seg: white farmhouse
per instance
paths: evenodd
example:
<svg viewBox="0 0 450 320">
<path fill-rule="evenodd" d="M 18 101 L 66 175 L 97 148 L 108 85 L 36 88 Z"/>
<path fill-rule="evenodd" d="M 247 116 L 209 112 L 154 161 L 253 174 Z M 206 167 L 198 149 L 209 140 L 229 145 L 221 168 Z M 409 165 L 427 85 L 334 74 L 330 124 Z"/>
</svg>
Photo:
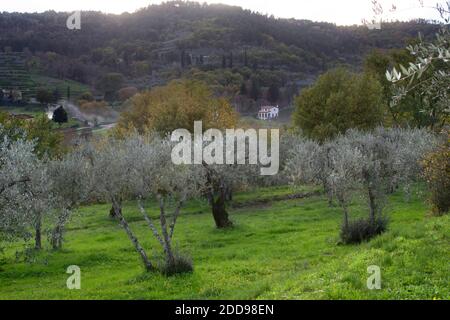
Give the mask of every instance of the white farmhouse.
<svg viewBox="0 0 450 320">
<path fill-rule="evenodd" d="M 263 120 L 267 120 L 274 119 L 278 118 L 279 114 L 279 107 L 277 106 L 265 106 L 261 107 L 259 112 L 258 113 L 258 119 Z"/>
</svg>

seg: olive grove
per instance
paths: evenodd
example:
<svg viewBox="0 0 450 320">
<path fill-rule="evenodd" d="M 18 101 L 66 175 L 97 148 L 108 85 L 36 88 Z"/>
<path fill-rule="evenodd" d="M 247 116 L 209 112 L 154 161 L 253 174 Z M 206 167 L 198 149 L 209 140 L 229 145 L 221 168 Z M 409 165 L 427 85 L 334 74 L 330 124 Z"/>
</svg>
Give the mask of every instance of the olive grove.
<svg viewBox="0 0 450 320">
<path fill-rule="evenodd" d="M 357 225 L 370 229 L 365 231 L 369 237 L 384 231 L 387 224 L 383 211 L 388 195 L 399 187 L 403 187 L 408 195 L 410 184 L 420 178 L 421 168 L 420 161 L 436 146 L 437 140 L 433 134 L 425 130 L 415 129 L 390 129 L 378 128 L 372 132 L 363 132 L 355 130 L 350 130 L 334 139 L 321 145 L 313 141 L 301 138 L 291 151 L 288 162 L 287 171 L 293 183 L 301 184 L 310 183 L 320 184 L 324 182 L 324 191 L 330 191 L 331 195 L 336 198 L 343 211 L 343 234 L 352 233 L 352 229 L 361 229 Z M 368 219 L 352 222 L 349 218 L 349 208 L 352 198 L 356 194 L 361 195 L 366 199 L 368 206 Z M 364 236 L 356 235 L 358 241 L 363 240 Z"/>
</svg>

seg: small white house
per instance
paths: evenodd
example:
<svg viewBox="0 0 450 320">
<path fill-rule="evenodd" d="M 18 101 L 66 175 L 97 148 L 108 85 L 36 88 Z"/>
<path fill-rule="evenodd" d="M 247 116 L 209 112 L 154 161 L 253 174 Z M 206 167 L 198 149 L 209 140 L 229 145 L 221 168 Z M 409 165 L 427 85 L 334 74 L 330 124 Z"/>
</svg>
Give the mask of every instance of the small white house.
<svg viewBox="0 0 450 320">
<path fill-rule="evenodd" d="M 277 106 L 264 106 L 262 107 L 261 107 L 259 112 L 258 113 L 258 119 L 263 120 L 269 120 L 278 118 L 279 114 L 279 107 Z"/>
</svg>

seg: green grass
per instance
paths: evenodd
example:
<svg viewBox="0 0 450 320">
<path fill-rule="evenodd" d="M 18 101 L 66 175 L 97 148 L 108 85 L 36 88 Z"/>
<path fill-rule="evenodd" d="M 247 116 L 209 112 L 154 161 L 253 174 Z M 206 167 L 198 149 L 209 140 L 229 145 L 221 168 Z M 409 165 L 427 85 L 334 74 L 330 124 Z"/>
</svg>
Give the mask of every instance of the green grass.
<svg viewBox="0 0 450 320">
<path fill-rule="evenodd" d="M 30 115 L 35 117 L 40 115 L 45 112 L 46 108 L 46 107 L 38 105 L 26 105 L 24 106 L 0 106 L 0 112 L 6 112 L 14 114 L 25 114 Z"/>
<path fill-rule="evenodd" d="M 324 197 L 318 196 L 230 210 L 235 227 L 229 230 L 216 230 L 207 205 L 202 201 L 189 202 L 176 227 L 174 240 L 181 251 L 191 255 L 195 269 L 193 273 L 166 278 L 158 273 L 145 273 L 138 256 L 120 226 L 108 217 L 110 205 L 94 205 L 80 209 L 69 224 L 63 251 L 53 252 L 47 249 L 32 257 L 33 262 L 15 261 L 15 250 L 21 248 L 18 244 L 7 250 L 0 265 L 0 298 L 5 299 L 388 299 L 449 299 L 449 240 L 450 220 L 448 216 L 437 218 L 427 216 L 428 208 L 419 196 L 406 203 L 401 194 L 392 195 L 388 210 L 391 219 L 390 230 L 385 234 L 361 245 L 341 246 L 338 238 L 341 215 L 339 208 L 328 206 Z M 124 214 L 153 260 L 161 251 L 133 202 L 124 207 Z M 264 198 L 274 194 L 282 195 L 290 192 L 287 186 L 237 194 L 236 199 L 241 202 Z M 81 290 L 66 290 L 66 268 L 70 265 L 78 265 L 82 271 Z M 367 268 L 371 265 L 381 266 L 382 290 L 371 291 L 366 288 Z M 364 214 L 365 207 L 358 201 L 351 207 L 355 217 Z M 151 214 L 157 215 L 155 206 Z"/>
</svg>

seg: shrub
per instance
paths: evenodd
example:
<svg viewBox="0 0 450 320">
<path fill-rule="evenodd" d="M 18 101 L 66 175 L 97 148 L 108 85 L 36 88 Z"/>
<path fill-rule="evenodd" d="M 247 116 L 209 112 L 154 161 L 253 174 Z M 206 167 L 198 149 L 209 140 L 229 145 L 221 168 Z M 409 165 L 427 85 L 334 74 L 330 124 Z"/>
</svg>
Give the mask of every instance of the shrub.
<svg viewBox="0 0 450 320">
<path fill-rule="evenodd" d="M 442 215 L 449 212 L 450 206 L 450 131 L 447 132 L 448 137 L 446 142 L 435 151 L 428 155 L 423 162 L 424 170 L 424 175 L 431 193 L 430 200 L 432 206 L 432 210 L 435 215 Z"/>
<path fill-rule="evenodd" d="M 203 120 L 203 130 L 211 128 L 234 128 L 237 122 L 237 114 L 231 105 L 226 99 L 216 97 L 211 89 L 204 83 L 191 80 L 178 81 L 174 80 L 165 86 L 152 88 L 150 91 L 135 95 L 131 100 L 131 108 L 121 114 L 115 131 L 120 138 L 136 131 L 142 135 L 151 131 L 155 131 L 163 135 L 170 133 L 179 128 L 184 128 L 193 131 L 195 121 Z"/>
<path fill-rule="evenodd" d="M 192 259 L 188 256 L 181 253 L 176 249 L 173 254 L 173 261 L 169 263 L 166 259 L 160 260 L 158 264 L 158 270 L 166 276 L 172 276 L 174 275 L 193 272 L 193 264 Z"/>
<path fill-rule="evenodd" d="M 87 112 L 99 110 L 105 110 L 107 107 L 107 103 L 104 101 L 94 101 L 80 100 L 79 103 L 79 107 L 83 112 Z"/>
<path fill-rule="evenodd" d="M 83 95 L 80 96 L 80 100 L 82 100 L 90 102 L 94 100 L 93 94 L 91 92 L 87 91 L 81 94 Z"/>
<path fill-rule="evenodd" d="M 52 120 L 60 125 L 63 123 L 67 123 L 68 121 L 68 115 L 66 110 L 61 106 L 54 111 L 52 118 Z"/>
<path fill-rule="evenodd" d="M 341 228 L 341 240 L 346 244 L 357 244 L 370 239 L 383 233 L 387 230 L 388 223 L 388 219 L 385 217 L 378 217 L 373 221 L 370 219 L 364 218 L 353 221 L 347 224 L 343 224 Z"/>
</svg>

